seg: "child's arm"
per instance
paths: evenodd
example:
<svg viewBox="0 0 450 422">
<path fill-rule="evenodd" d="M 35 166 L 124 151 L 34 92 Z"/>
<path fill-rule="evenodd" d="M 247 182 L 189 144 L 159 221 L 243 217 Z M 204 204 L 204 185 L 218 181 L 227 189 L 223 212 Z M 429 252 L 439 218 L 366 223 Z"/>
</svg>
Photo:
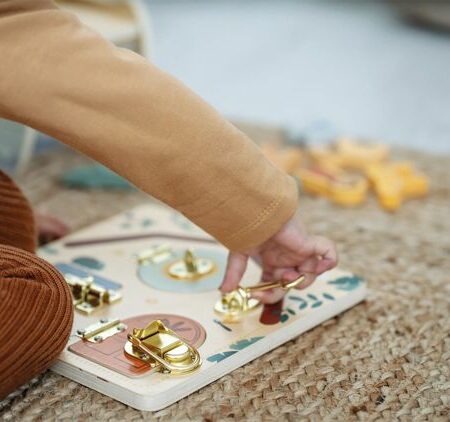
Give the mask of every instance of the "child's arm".
<svg viewBox="0 0 450 422">
<path fill-rule="evenodd" d="M 180 211 L 232 250 L 246 250 L 259 244 L 271 236 L 293 215 L 297 205 L 297 193 L 294 181 L 269 163 L 250 140 L 186 87 L 133 52 L 115 47 L 93 31 L 82 25 L 76 17 L 55 7 L 50 0 L 2 0 L 0 4 L 0 116 L 26 124 L 50 135 L 103 163 L 132 182 L 140 188 Z"/>
<path fill-rule="evenodd" d="M 261 259 L 266 278 L 291 277 L 305 271 L 310 282 L 319 273 L 335 265 L 336 258 L 333 244 L 308 236 L 290 221 L 297 207 L 297 189 L 293 179 L 273 166 L 247 137 L 221 117 L 216 111 L 183 85 L 136 54 L 116 47 L 82 24 L 73 15 L 57 9 L 50 0 L 0 0 L 0 116 L 26 124 L 52 136 L 106 165 L 128 179 L 140 188 L 180 211 L 236 253 L 231 253 L 223 290 L 227 290 L 238 284 L 248 256 L 254 255 Z M 267 293 L 263 300 L 274 301 L 280 292 Z"/>
</svg>

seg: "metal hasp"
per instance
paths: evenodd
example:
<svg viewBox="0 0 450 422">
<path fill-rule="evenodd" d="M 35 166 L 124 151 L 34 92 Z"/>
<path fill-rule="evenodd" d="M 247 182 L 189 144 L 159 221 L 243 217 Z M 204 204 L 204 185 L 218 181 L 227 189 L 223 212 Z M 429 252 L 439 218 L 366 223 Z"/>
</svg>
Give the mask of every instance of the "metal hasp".
<svg viewBox="0 0 450 422">
<path fill-rule="evenodd" d="M 83 329 L 78 329 L 76 334 L 84 340 L 94 343 L 99 343 L 107 338 L 119 333 L 123 332 L 127 327 L 118 319 L 108 320 L 110 319 L 102 319 L 97 323 L 95 323 Z"/>
<path fill-rule="evenodd" d="M 256 299 L 251 297 L 250 292 L 245 288 L 240 287 L 230 292 L 223 294 L 221 298 L 215 304 L 214 310 L 223 317 L 224 321 L 228 323 L 237 322 L 239 321 L 242 315 L 258 307 L 261 303 Z"/>
<path fill-rule="evenodd" d="M 200 367 L 202 362 L 198 351 L 183 340 L 174 332 L 165 326 L 161 320 L 155 320 L 142 329 L 135 328 L 132 333 L 128 334 L 128 340 L 124 347 L 126 354 L 143 361 L 165 373 L 176 375 L 188 374 Z"/>
<path fill-rule="evenodd" d="M 114 290 L 104 288 L 96 284 L 93 277 L 87 277 L 83 278 L 70 274 L 65 274 L 65 280 L 72 290 L 73 303 L 76 310 L 84 314 L 89 315 L 95 311 L 105 306 L 118 302 L 122 298 L 121 294 Z"/>
<path fill-rule="evenodd" d="M 305 277 L 303 275 L 298 278 L 290 282 L 282 280 L 268 283 L 264 283 L 249 287 L 240 287 L 228 293 L 223 294 L 221 298 L 216 303 L 213 309 L 229 323 L 239 321 L 240 317 L 246 313 L 256 308 L 260 305 L 259 301 L 251 296 L 253 292 L 270 290 L 276 288 L 280 288 L 284 290 L 289 290 L 299 285 L 304 281 Z"/>
<path fill-rule="evenodd" d="M 173 256 L 173 251 L 170 245 L 164 244 L 162 245 L 156 246 L 146 249 L 142 251 L 136 255 L 137 260 L 139 265 L 156 264 L 162 262 L 168 259 Z"/>
<path fill-rule="evenodd" d="M 196 257 L 191 249 L 187 249 L 183 258 L 172 263 L 167 268 L 167 272 L 170 277 L 178 280 L 195 281 L 215 271 L 216 269 L 216 265 L 211 259 Z"/>
</svg>

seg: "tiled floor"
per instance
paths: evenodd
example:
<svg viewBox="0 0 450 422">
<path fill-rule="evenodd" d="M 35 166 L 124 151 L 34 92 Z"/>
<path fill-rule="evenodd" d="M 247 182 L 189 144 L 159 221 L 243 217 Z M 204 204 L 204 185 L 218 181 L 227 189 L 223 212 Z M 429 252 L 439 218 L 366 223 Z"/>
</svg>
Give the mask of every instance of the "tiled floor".
<svg viewBox="0 0 450 422">
<path fill-rule="evenodd" d="M 229 117 L 284 124 L 296 130 L 305 131 L 314 138 L 321 139 L 335 133 L 366 136 L 391 143 L 440 152 L 450 152 L 450 35 L 433 33 L 406 25 L 396 14 L 388 2 L 375 1 L 285 0 L 177 0 L 149 0 L 155 31 L 155 61 L 182 80 Z"/>
</svg>

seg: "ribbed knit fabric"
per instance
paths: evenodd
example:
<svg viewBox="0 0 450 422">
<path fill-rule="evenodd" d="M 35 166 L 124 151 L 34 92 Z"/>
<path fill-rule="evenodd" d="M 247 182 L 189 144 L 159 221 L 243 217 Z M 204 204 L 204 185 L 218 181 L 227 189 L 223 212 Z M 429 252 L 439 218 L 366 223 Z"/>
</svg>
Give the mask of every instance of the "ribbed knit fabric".
<svg viewBox="0 0 450 422">
<path fill-rule="evenodd" d="M 32 253 L 35 243 L 34 226 L 31 208 L 19 190 L 8 177 L 0 173 L 0 242 L 5 244 L 0 244 L 0 399 L 30 379 L 48 368 L 64 347 L 70 334 L 73 318 L 73 310 L 71 293 L 61 274 L 50 264 Z"/>
<path fill-rule="evenodd" d="M 14 246 L 30 252 L 34 252 L 36 247 L 37 239 L 35 228 L 33 213 L 29 203 L 20 190 L 6 174 L 0 171 L 0 244 Z"/>
</svg>

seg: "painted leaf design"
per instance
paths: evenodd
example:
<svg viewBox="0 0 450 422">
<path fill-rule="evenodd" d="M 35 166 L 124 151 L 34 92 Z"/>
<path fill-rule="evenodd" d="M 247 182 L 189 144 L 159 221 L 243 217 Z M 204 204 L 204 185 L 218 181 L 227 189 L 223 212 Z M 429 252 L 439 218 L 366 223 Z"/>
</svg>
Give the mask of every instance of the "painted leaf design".
<svg viewBox="0 0 450 422">
<path fill-rule="evenodd" d="M 219 353 L 208 357 L 207 360 L 210 362 L 219 362 L 223 360 L 236 353 L 238 352 L 236 351 L 224 351 L 226 352 Z"/>
<path fill-rule="evenodd" d="M 280 318 L 280 322 L 284 323 L 285 322 L 289 319 L 289 315 L 287 313 L 283 313 Z"/>
<path fill-rule="evenodd" d="M 335 280 L 332 280 L 327 283 L 330 284 L 335 285 L 337 289 L 345 291 L 350 291 L 356 289 L 363 281 L 363 279 L 357 276 L 344 276 L 346 277 L 341 277 Z"/>
<path fill-rule="evenodd" d="M 230 348 L 234 350 L 241 350 L 251 345 L 265 337 L 260 336 L 258 337 L 254 337 L 247 339 L 240 340 L 237 342 L 230 345 Z"/>
<path fill-rule="evenodd" d="M 291 295 L 290 297 L 289 295 L 289 299 L 299 302 L 299 306 L 298 307 L 300 310 L 305 309 L 308 305 L 307 306 L 307 301 L 300 297 Z"/>
</svg>

